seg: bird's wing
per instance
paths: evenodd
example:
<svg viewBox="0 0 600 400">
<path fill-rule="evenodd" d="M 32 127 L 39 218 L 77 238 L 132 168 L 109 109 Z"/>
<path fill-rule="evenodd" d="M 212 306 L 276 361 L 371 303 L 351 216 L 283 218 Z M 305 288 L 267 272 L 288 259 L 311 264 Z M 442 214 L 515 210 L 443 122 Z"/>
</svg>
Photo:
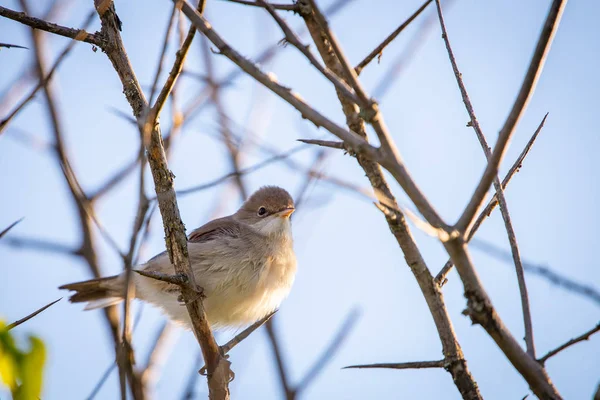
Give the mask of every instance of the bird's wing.
<svg viewBox="0 0 600 400">
<path fill-rule="evenodd" d="M 197 243 L 207 242 L 219 237 L 225 236 L 235 238 L 240 236 L 245 227 L 244 225 L 238 222 L 229 216 L 211 221 L 191 232 L 188 238 L 188 242 Z"/>
<path fill-rule="evenodd" d="M 195 251 L 189 253 L 191 263 L 197 265 L 193 268 L 201 268 L 208 267 L 210 263 L 204 266 L 202 260 L 209 260 L 217 254 L 222 255 L 222 250 L 223 246 L 227 246 L 226 241 L 220 246 L 215 246 L 211 241 L 218 238 L 236 239 L 242 237 L 244 232 L 250 229 L 247 225 L 239 222 L 230 217 L 224 217 L 209 222 L 191 232 L 188 238 L 188 243 L 195 248 Z M 169 260 L 168 254 L 166 251 L 157 255 L 148 261 L 142 268 L 147 271 L 169 274 L 173 274 L 173 268 Z"/>
</svg>

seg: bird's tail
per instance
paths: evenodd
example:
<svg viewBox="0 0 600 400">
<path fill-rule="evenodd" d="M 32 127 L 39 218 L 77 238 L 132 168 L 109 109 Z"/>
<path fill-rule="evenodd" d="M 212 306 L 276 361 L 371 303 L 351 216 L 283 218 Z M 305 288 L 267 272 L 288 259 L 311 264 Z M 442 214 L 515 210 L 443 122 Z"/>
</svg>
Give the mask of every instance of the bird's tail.
<svg viewBox="0 0 600 400">
<path fill-rule="evenodd" d="M 63 285 L 58 288 L 77 292 L 68 299 L 73 303 L 88 302 L 84 310 L 89 310 L 106 307 L 120 303 L 123 299 L 123 288 L 124 284 L 121 276 L 117 275 L 109 277 L 100 278 Z"/>
</svg>

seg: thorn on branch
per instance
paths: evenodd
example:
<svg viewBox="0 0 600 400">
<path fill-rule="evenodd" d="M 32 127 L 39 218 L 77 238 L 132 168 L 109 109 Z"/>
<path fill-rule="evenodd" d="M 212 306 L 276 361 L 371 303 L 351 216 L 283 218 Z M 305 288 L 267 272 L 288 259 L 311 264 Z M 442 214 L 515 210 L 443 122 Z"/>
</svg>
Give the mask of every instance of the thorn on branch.
<svg viewBox="0 0 600 400">
<path fill-rule="evenodd" d="M 37 315 L 44 311 L 62 299 L 62 297 L 61 297 L 56 300 L 40 308 L 27 316 L 12 323 L 6 326 L 6 330 L 10 330 L 14 328 L 31 319 Z"/>
</svg>

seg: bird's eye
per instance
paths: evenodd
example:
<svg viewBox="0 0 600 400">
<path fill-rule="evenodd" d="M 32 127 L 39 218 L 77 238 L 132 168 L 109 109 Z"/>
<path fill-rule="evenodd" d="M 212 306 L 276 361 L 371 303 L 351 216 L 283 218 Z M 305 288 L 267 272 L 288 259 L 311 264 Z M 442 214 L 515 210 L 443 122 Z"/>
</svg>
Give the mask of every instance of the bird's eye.
<svg viewBox="0 0 600 400">
<path fill-rule="evenodd" d="M 257 214 L 260 216 L 264 216 L 265 215 L 267 211 L 265 207 L 260 207 L 258 210 Z"/>
</svg>

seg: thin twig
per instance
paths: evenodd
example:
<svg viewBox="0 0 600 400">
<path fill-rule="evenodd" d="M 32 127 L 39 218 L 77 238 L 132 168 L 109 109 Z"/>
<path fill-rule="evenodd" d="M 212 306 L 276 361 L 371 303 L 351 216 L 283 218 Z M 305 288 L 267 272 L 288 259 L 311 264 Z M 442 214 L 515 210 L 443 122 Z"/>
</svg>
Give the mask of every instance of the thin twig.
<svg viewBox="0 0 600 400">
<path fill-rule="evenodd" d="M 202 51 L 209 85 L 213 87 L 211 94 L 211 98 L 217 112 L 220 126 L 221 139 L 225 144 L 232 171 L 234 174 L 233 178 L 238 189 L 242 202 L 248 198 L 248 192 L 243 182 L 240 170 L 240 156 L 239 147 L 233 141 L 225 106 L 221 99 L 220 87 L 216 85 L 216 77 L 214 71 L 210 49 L 207 40 L 203 36 L 201 43 Z"/>
<path fill-rule="evenodd" d="M 0 133 L 1 135 L 8 125 L 23 108 L 33 100 L 38 91 L 51 80 L 55 72 L 66 57 L 77 43 L 77 38 L 76 38 L 68 44 L 63 51 L 59 54 L 54 63 L 48 72 L 38 83 L 32 90 L 29 95 L 24 98 L 9 114 L 0 121 Z M 84 22 L 82 30 L 79 31 L 81 35 L 94 20 L 95 13 L 92 10 Z"/>
<path fill-rule="evenodd" d="M 581 283 L 559 273 L 545 265 L 524 261 L 523 265 L 525 272 L 542 277 L 547 280 L 552 284 L 594 302 L 600 306 L 600 291 L 593 286 L 585 283 Z M 511 253 L 506 251 L 491 243 L 475 239 L 471 242 L 471 246 L 501 261 L 512 263 Z"/>
<path fill-rule="evenodd" d="M 276 82 L 270 75 L 266 74 L 256 65 L 241 55 L 225 42 L 215 31 L 212 26 L 200 15 L 194 9 L 188 2 L 184 0 L 182 4 L 182 11 L 199 30 L 219 49 L 221 53 L 238 65 L 241 69 L 264 85 L 301 112 L 304 117 L 310 120 L 318 126 L 322 126 L 348 144 L 355 153 L 364 155 L 388 169 L 430 224 L 437 228 L 449 229 L 439 216 L 410 176 L 391 141 L 387 140 L 388 133 L 378 112 L 371 114 L 370 119 L 375 129 L 380 137 L 380 141 L 385 144 L 385 151 L 381 151 L 371 145 L 357 133 L 344 128 L 324 116 L 305 102 L 300 96 L 294 93 L 288 88 Z M 377 106 L 370 103 L 372 111 Z M 354 69 L 350 68 L 353 74 Z"/>
<path fill-rule="evenodd" d="M 409 25 L 420 15 L 433 0 L 426 0 L 420 8 L 416 11 L 394 31 L 379 45 L 368 55 L 354 68 L 358 76 L 366 66 L 376 57 L 380 58 L 384 49 Z"/>
<path fill-rule="evenodd" d="M 529 153 L 544 125 L 548 114 L 546 114 L 525 147 L 511 167 L 502 182 L 502 188 L 505 190 L 513 176 L 519 171 L 525 158 Z M 467 235 L 466 241 L 470 242 L 481 225 L 491 214 L 492 212 L 498 204 L 498 199 L 496 195 L 494 195 L 485 208 L 481 212 Z M 443 286 L 447 280 L 446 277 L 454 265 L 450 259 L 449 259 L 437 275 L 435 280 L 438 285 Z"/>
<path fill-rule="evenodd" d="M 13 228 L 18 224 L 25 218 L 23 217 L 10 224 L 7 228 L 0 232 L 0 239 L 5 235 Z"/>
<path fill-rule="evenodd" d="M 295 387 L 296 395 L 307 388 L 312 382 L 322 371 L 327 364 L 341 347 L 344 341 L 351 332 L 359 317 L 360 313 L 358 309 L 353 308 L 342 323 L 337 332 L 333 337 L 328 345 L 319 357 L 308 370 L 304 376 Z"/>
<path fill-rule="evenodd" d="M 556 355 L 562 351 L 573 345 L 583 341 L 589 340 L 590 337 L 595 333 L 600 331 L 600 321 L 596 326 L 583 334 L 577 337 L 570 340 L 558 347 L 550 351 L 545 355 L 537 361 L 543 364 L 550 358 Z"/>
<path fill-rule="evenodd" d="M 223 354 L 227 354 L 236 346 L 242 341 L 246 339 L 250 334 L 263 325 L 278 311 L 276 310 L 264 317 L 250 326 L 230 340 L 224 345 L 220 346 Z"/>
<path fill-rule="evenodd" d="M 341 149 L 347 151 L 349 151 L 344 142 L 334 141 L 321 140 L 313 139 L 297 139 L 297 141 L 308 144 L 311 144 L 323 147 L 331 148 L 336 149 Z"/>
<path fill-rule="evenodd" d="M 103 38 L 97 34 L 91 34 L 83 30 L 73 29 L 48 22 L 41 19 L 29 16 L 26 12 L 19 12 L 0 6 L 0 16 L 19 22 L 34 29 L 48 32 L 80 41 L 86 42 L 94 45 L 98 47 L 103 48 L 105 44 L 104 38 Z"/>
<path fill-rule="evenodd" d="M 185 39 L 180 48 L 176 54 L 175 60 L 166 81 L 161 90 L 151 111 L 154 121 L 160 113 L 166 101 L 173 89 L 182 71 L 190 47 L 195 35 L 196 30 L 192 25 L 189 29 Z M 199 0 L 197 8 L 198 12 L 202 14 L 207 0 Z"/>
<path fill-rule="evenodd" d="M 107 380 L 112 372 L 117 366 L 117 362 L 113 362 L 106 370 L 92 390 L 86 399 L 87 400 L 93 400 L 96 396 Z"/>
<path fill-rule="evenodd" d="M 40 308 L 27 316 L 12 323 L 6 326 L 6 330 L 10 330 L 18 326 L 39 314 L 56 303 L 62 299 L 62 297 L 61 297 Z"/>
<path fill-rule="evenodd" d="M 167 52 L 169 41 L 174 24 L 178 11 L 176 4 L 173 4 L 172 11 L 168 21 L 167 28 L 165 33 L 157 67 L 153 82 L 151 87 L 150 96 L 148 97 L 148 101 L 151 105 L 154 100 L 154 96 L 156 93 L 158 83 L 162 70 L 164 62 Z"/>
<path fill-rule="evenodd" d="M 208 386 L 211 399 L 229 399 L 229 383 L 231 376 L 230 363 L 222 357 L 207 320 L 201 298 L 197 294 L 198 289 L 191 268 L 187 247 L 187 238 L 179 210 L 174 188 L 173 175 L 169 170 L 159 124 L 155 118 L 148 118 L 149 107 L 126 53 L 119 29 L 119 20 L 114 12 L 112 1 L 104 0 L 102 4 L 95 4 L 102 23 L 102 32 L 111 44 L 106 53 L 113 65 L 122 83 L 124 92 L 136 118 L 140 121 L 141 128 L 155 185 L 155 192 L 159 195 L 158 202 L 165 230 L 165 241 L 168 253 L 176 273 L 187 275 L 190 285 L 181 287 L 184 301 L 192 323 L 192 329 L 201 348 L 208 367 Z"/>
<path fill-rule="evenodd" d="M 257 0 L 269 13 L 280 27 L 285 36 L 284 41 L 292 45 L 302 53 L 317 70 L 326 77 L 329 81 L 333 83 L 337 90 L 338 90 L 355 103 L 360 103 L 361 101 L 349 86 L 326 67 L 323 66 L 316 58 L 309 49 L 307 45 L 304 45 L 290 27 L 277 13 L 273 7 L 263 0 Z"/>
<path fill-rule="evenodd" d="M 342 369 L 360 369 L 375 368 L 398 369 L 414 369 L 437 368 L 444 368 L 446 364 L 446 360 L 439 360 L 437 361 L 419 361 L 415 362 L 393 363 L 380 363 L 374 364 L 354 365 L 345 367 Z"/>
<path fill-rule="evenodd" d="M 37 251 L 46 252 L 69 255 L 70 256 L 82 256 L 82 249 L 78 248 L 74 248 L 68 245 L 49 240 L 11 235 L 3 239 L 1 243 L 16 248 L 25 248 L 32 249 Z"/>
<path fill-rule="evenodd" d="M 298 4 L 281 4 L 271 3 L 265 4 L 265 2 L 254 1 L 244 0 L 220 0 L 223 1 L 228 1 L 226 2 L 250 6 L 261 7 L 265 8 L 268 6 L 272 8 L 277 10 L 292 11 L 298 11 Z"/>
<path fill-rule="evenodd" d="M 446 370 L 450 373 L 458 390 L 465 399 L 482 400 L 475 380 L 471 374 L 456 335 L 446 306 L 441 292 L 435 284 L 429 269 L 423 258 L 402 212 L 383 212 L 387 223 L 392 233 L 403 253 L 407 264 L 417 281 L 431 313 L 442 345 L 442 351 L 447 364 Z M 385 206 L 381 209 L 400 209 L 387 182 L 381 166 L 368 158 L 356 155 L 357 161 L 364 171 L 378 199 L 385 199 Z M 339 75 L 343 75 L 342 67 L 312 14 L 307 13 L 302 15 L 319 52 L 326 65 Z M 363 137 L 367 136 L 364 120 L 360 117 L 358 106 L 349 102 L 344 97 L 337 95 L 346 118 L 346 124 L 351 130 L 357 132 Z"/>
<path fill-rule="evenodd" d="M 277 368 L 279 379 L 285 398 L 289 400 L 294 399 L 295 394 L 288 377 L 289 376 L 282 352 L 273 323 L 273 320 L 270 320 L 265 324 L 266 330 L 273 353 L 273 355 Z"/>
<path fill-rule="evenodd" d="M 520 294 L 524 324 L 525 336 L 525 340 L 528 354 L 535 359 L 535 345 L 533 335 L 533 328 L 528 294 L 519 248 L 507 204 L 499 177 L 496 175 L 493 180 L 493 183 L 508 237 L 514 262 Z M 491 158 L 491 151 L 488 144 L 482 129 L 479 123 L 457 64 L 449 39 L 441 7 L 440 0 L 436 0 L 436 4 L 443 38 L 449 57 L 457 83 L 459 87 L 465 107 L 470 117 L 470 125 L 472 126 L 484 152 L 486 158 L 489 162 Z"/>
<path fill-rule="evenodd" d="M 511 110 L 498 136 L 492 155 L 477 187 L 467 206 L 455 226 L 459 232 L 467 232 L 479 210 L 483 205 L 488 190 L 495 176 L 497 176 L 499 166 L 504 156 L 513 133 L 532 96 L 546 60 L 554 37 L 559 25 L 567 0 L 553 0 L 535 49 L 522 85 Z"/>
<path fill-rule="evenodd" d="M 353 143 L 349 141 L 345 131 L 343 137 L 325 125 L 321 125 L 353 147 L 353 151 L 358 154 L 364 152 L 366 156 L 377 162 L 389 171 L 404 190 L 414 204 L 430 225 L 437 229 L 445 231 L 448 235 L 453 236 L 452 228 L 445 223 L 409 174 L 404 164 L 376 103 L 370 99 L 359 81 L 355 71 L 351 66 L 335 36 L 331 30 L 324 15 L 317 6 L 315 0 L 298 0 L 304 4 L 310 3 L 313 18 L 319 26 L 320 30 L 328 40 L 333 51 L 339 62 L 340 68 L 349 85 L 353 88 L 360 100 L 361 117 L 372 126 L 381 144 L 380 148 L 375 151 L 364 143 Z M 297 105 L 291 104 L 299 109 Z"/>
<path fill-rule="evenodd" d="M 252 166 L 242 169 L 238 172 L 233 171 L 220 177 L 206 183 L 198 185 L 185 189 L 179 190 L 176 192 L 178 196 L 183 196 L 213 187 L 237 175 L 246 175 L 290 156 L 298 152 L 309 149 L 310 146 L 301 145 L 293 148 L 285 152 L 266 159 Z"/>
<path fill-rule="evenodd" d="M 85 209 L 88 199 L 83 192 L 71 167 L 63 139 L 63 132 L 62 121 L 59 116 L 59 112 L 50 83 L 43 80 L 48 74 L 45 62 L 45 56 L 43 52 L 46 47 L 42 42 L 41 31 L 33 29 L 32 34 L 33 49 L 35 56 L 35 67 L 42 86 L 55 144 L 55 155 L 60 166 L 69 189 L 69 193 L 77 207 L 80 225 L 82 241 L 80 253 L 86 261 L 90 270 L 95 277 L 101 276 L 95 250 L 95 243 L 88 214 Z M 114 306 L 103 310 L 115 346 L 119 345 L 118 324 L 118 315 Z M 28 3 L 24 0 L 20 0 L 21 6 L 26 13 L 28 13 Z M 78 30 L 72 30 L 74 34 L 73 39 L 85 32 Z M 40 21 L 34 18 L 28 17 L 29 21 L 33 20 Z M 25 16 L 22 12 L 17 14 Z"/>
<path fill-rule="evenodd" d="M 0 48 L 9 48 L 24 49 L 28 49 L 27 47 L 13 44 L 4 43 L 0 43 Z"/>
</svg>

